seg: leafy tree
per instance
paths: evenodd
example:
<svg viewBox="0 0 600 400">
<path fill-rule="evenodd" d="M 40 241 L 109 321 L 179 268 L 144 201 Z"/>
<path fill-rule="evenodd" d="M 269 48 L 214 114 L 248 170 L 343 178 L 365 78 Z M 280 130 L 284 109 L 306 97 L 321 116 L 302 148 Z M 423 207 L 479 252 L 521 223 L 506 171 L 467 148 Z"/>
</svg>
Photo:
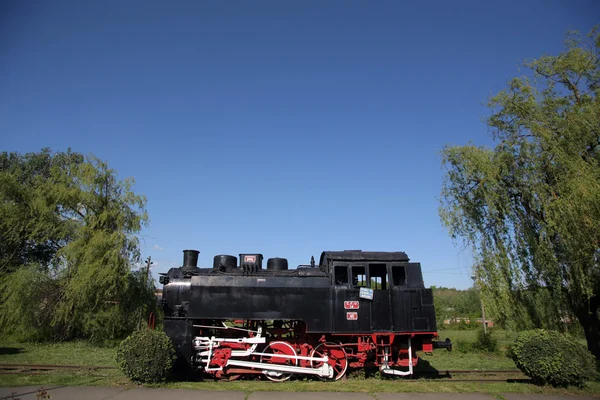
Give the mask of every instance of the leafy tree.
<svg viewBox="0 0 600 400">
<path fill-rule="evenodd" d="M 27 336 L 63 339 L 81 337 L 106 339 L 120 337 L 132 331 L 136 322 L 132 312 L 146 304 L 153 305 L 152 287 L 140 273 L 131 270 L 140 260 L 138 241 L 136 235 L 147 222 L 144 197 L 133 194 L 131 180 L 117 181 L 116 172 L 95 157 L 84 157 L 72 152 L 52 154 L 46 149 L 39 154 L 15 155 L 3 154 L 0 158 L 1 195 L 4 201 L 0 205 L 0 215 L 11 216 L 8 221 L 2 221 L 2 234 L 6 241 L 0 255 L 6 273 L 0 281 L 0 327 L 6 331 L 16 331 Z M 10 222 L 18 229 L 10 229 Z"/>
<path fill-rule="evenodd" d="M 75 189 L 68 188 L 56 195 L 66 207 L 70 219 L 78 221 L 79 228 L 73 240 L 59 251 L 64 260 L 64 272 L 66 279 L 64 296 L 57 310 L 56 321 L 70 330 L 72 322 L 90 312 L 94 314 L 116 308 L 111 305 L 122 300 L 128 287 L 128 275 L 131 265 L 138 263 L 140 258 L 136 234 L 141 228 L 147 217 L 144 212 L 136 212 L 144 208 L 145 200 L 131 192 L 131 181 L 117 182 L 114 172 L 103 162 L 93 158 L 88 162 L 78 167 L 76 174 L 78 185 Z"/>
<path fill-rule="evenodd" d="M 63 219 L 57 209 L 59 205 L 52 197 L 52 187 L 58 174 L 70 174 L 70 170 L 84 161 L 81 154 L 71 152 L 52 154 L 49 149 L 44 149 L 40 152 L 23 155 L 15 153 L 0 153 L 0 273 L 6 274 L 25 264 L 38 263 L 49 266 L 54 262 L 57 251 L 68 242 L 73 233 L 74 225 Z"/>
<path fill-rule="evenodd" d="M 512 79 L 507 88 L 490 99 L 489 106 L 492 112 L 487 122 L 497 143 L 493 149 L 471 145 L 444 148 L 443 159 L 447 171 L 441 197 L 440 216 L 453 238 L 463 240 L 466 246 L 472 246 L 477 261 L 480 283 L 487 299 L 491 299 L 496 312 L 519 327 L 565 328 L 564 322 L 576 317 L 585 333 L 589 350 L 600 359 L 600 322 L 599 318 L 600 268 L 600 105 L 598 97 L 600 86 L 599 35 L 594 28 L 586 38 L 574 32 L 567 35 L 565 51 L 557 56 L 546 55 L 525 63 L 530 75 Z"/>
</svg>

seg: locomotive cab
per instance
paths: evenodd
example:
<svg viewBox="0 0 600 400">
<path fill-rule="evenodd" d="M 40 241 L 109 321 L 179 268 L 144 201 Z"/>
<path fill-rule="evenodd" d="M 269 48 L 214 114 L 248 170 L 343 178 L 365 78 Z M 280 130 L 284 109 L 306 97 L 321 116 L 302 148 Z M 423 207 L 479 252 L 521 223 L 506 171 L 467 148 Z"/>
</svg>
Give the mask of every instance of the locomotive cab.
<svg viewBox="0 0 600 400">
<path fill-rule="evenodd" d="M 338 332 L 356 332 L 357 329 L 364 332 L 394 332 L 412 331 L 437 332 L 432 290 L 425 288 L 420 263 L 411 263 L 404 252 L 385 253 L 377 252 L 344 251 L 323 253 L 321 263 L 329 272 L 335 298 L 334 305 L 334 329 Z"/>
</svg>

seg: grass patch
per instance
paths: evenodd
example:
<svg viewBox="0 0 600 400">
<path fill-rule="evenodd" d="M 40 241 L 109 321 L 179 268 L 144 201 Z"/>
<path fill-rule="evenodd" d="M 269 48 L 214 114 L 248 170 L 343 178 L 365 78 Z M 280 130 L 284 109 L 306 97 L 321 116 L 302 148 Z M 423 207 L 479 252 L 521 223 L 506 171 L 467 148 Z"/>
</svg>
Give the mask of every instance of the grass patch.
<svg viewBox="0 0 600 400">
<path fill-rule="evenodd" d="M 506 370 L 517 369 L 514 362 L 509 358 L 503 354 L 477 353 L 466 353 L 450 352 L 441 350 L 435 350 L 432 356 L 428 356 L 421 352 L 417 353 L 420 359 L 416 369 L 419 370 L 431 369 L 444 370 Z"/>
<path fill-rule="evenodd" d="M 344 381 L 332 382 L 310 381 L 290 381 L 282 383 L 247 381 L 225 382 L 176 382 L 152 387 L 200 390 L 217 390 L 240 391 L 246 393 L 273 391 L 282 392 L 361 392 L 370 394 L 387 392 L 392 393 L 402 392 L 435 393 L 441 392 L 480 393 L 495 395 L 503 393 L 535 393 L 559 395 L 588 395 L 600 393 L 600 383 L 592 382 L 587 389 L 555 389 L 551 387 L 541 387 L 525 383 L 511 383 L 495 382 L 491 383 L 469 382 L 456 382 L 429 380 L 411 381 L 404 381 L 400 379 L 349 379 Z"/>
<path fill-rule="evenodd" d="M 78 373 L 70 371 L 66 372 L 58 372 L 46 373 L 35 375 L 18 374 L 0 375 L 0 387 L 35 386 L 42 386 L 46 387 L 55 386 L 125 386 L 130 385 L 129 380 L 119 372 L 115 370 L 100 374 L 90 373 Z"/>
<path fill-rule="evenodd" d="M 460 343 L 473 343 L 477 338 L 477 334 L 478 330 L 442 330 L 438 332 L 440 338 L 450 338 L 453 344 L 453 348 L 458 351 L 460 351 Z M 498 346 L 500 351 L 502 352 L 506 351 L 511 343 L 516 339 L 517 334 L 518 333 L 499 329 L 492 329 L 491 331 L 494 338 L 498 340 Z"/>
<path fill-rule="evenodd" d="M 557 395 L 573 394 L 588 395 L 600 393 L 600 382 L 590 382 L 586 389 L 555 389 L 551 387 L 541 387 L 526 383 L 502 383 L 455 382 L 430 379 L 422 379 L 418 381 L 408 381 L 404 379 L 350 378 L 339 382 L 323 382 L 315 380 L 275 383 L 268 381 L 249 381 L 217 382 L 210 380 L 199 382 L 170 382 L 144 387 L 224 391 L 240 391 L 248 394 L 261 391 L 296 392 L 314 391 L 379 393 L 388 392 L 446 392 L 483 393 L 494 395 L 510 392 L 517 393 L 537 393 Z M 51 344 L 23 343 L 3 338 L 0 341 L 0 363 L 116 366 L 115 361 L 116 348 L 98 347 L 85 342 L 75 342 Z M 71 371 L 47 373 L 36 375 L 0 375 L 0 387 L 26 386 L 104 386 L 137 387 L 117 370 L 102 370 L 90 372 L 75 372 Z M 516 369 L 513 361 L 504 355 L 482 353 L 466 354 L 437 349 L 431 357 L 419 352 L 420 361 L 417 370 L 447 370 L 468 369 L 495 370 Z M 475 331 L 440 331 L 440 338 L 450 337 L 454 341 L 458 339 L 472 340 L 477 336 Z M 498 338 L 500 343 L 510 343 L 510 334 L 499 333 Z"/>
<path fill-rule="evenodd" d="M 401 379 L 351 379 L 335 382 L 323 382 L 316 380 L 276 383 L 268 381 L 245 381 L 223 382 L 206 381 L 200 382 L 170 382 L 162 384 L 144 385 L 135 385 L 119 374 L 104 377 L 88 376 L 79 376 L 71 374 L 53 374 L 28 376 L 14 375 L 2 376 L 1 386 L 7 387 L 20 386 L 100 386 L 137 387 L 215 391 L 239 391 L 247 394 L 259 392 L 359 392 L 372 394 L 379 393 L 396 393 L 403 392 L 426 393 L 481 393 L 493 395 L 498 395 L 502 393 L 533 393 L 553 395 L 574 395 L 599 396 L 600 390 L 600 382 L 592 382 L 584 389 L 556 389 L 549 386 L 541 387 L 526 383 L 514 383 L 494 382 L 490 383 L 470 382 L 456 382 L 424 379 L 417 381 L 408 381 Z"/>
<path fill-rule="evenodd" d="M 116 367 L 115 359 L 116 353 L 116 347 L 109 348 L 95 346 L 84 341 L 57 343 L 24 343 L 9 339 L 0 339 L 0 363 L 31 364 L 87 365 L 110 366 Z M 454 351 L 449 352 L 442 349 L 437 349 L 432 356 L 428 356 L 421 352 L 417 353 L 427 368 L 444 369 L 515 369 L 514 361 L 501 354 L 478 353 L 470 354 L 465 354 Z M 444 339 L 448 337 L 454 342 L 459 340 L 471 341 L 476 338 L 476 331 L 442 331 L 439 336 Z M 498 333 L 499 343 L 508 343 L 513 340 L 507 340 L 508 333 L 504 331 Z"/>
<path fill-rule="evenodd" d="M 116 366 L 115 361 L 116 347 L 110 348 L 95 346 L 84 341 L 79 341 L 60 343 L 39 343 L 19 342 L 9 339 L 0 339 L 0 363 L 27 364 L 44 364 L 77 365 Z"/>
<path fill-rule="evenodd" d="M 116 348 L 99 347 L 84 341 L 79 341 L 60 343 L 40 343 L 22 342 L 3 337 L 0 341 L 0 364 L 45 364 L 68 365 L 87 365 L 116 367 L 115 361 Z M 127 384 L 128 380 L 117 370 L 105 370 L 86 372 L 78 372 L 66 370 L 57 372 L 49 372 L 37 374 L 0 374 L 0 386 L 4 387 L 17 386 L 35 386 L 39 385 L 48 386 L 78 386 L 82 385 L 103 386 L 111 386 Z"/>
</svg>

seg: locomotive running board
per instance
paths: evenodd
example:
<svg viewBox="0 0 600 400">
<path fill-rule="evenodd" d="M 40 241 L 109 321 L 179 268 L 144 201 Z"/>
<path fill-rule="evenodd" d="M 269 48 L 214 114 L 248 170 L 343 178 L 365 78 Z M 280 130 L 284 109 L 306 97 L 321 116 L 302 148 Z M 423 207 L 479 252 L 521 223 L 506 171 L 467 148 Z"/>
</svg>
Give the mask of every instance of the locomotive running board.
<svg viewBox="0 0 600 400">
<path fill-rule="evenodd" d="M 324 363 L 321 367 L 315 368 L 309 368 L 285 365 L 272 364 L 229 359 L 227 362 L 226 366 L 236 366 L 252 368 L 258 368 L 263 370 L 263 372 L 274 371 L 290 373 L 308 374 L 315 375 L 322 377 L 332 378 L 334 373 L 333 368 L 328 363 Z"/>
<path fill-rule="evenodd" d="M 384 357 L 384 362 L 380 367 L 380 371 L 386 374 L 400 376 L 407 376 L 413 374 L 412 355 L 411 339 L 409 336 L 408 341 L 408 354 L 409 356 L 408 361 L 409 370 L 407 371 L 396 370 L 389 367 L 388 362 L 388 354 L 386 353 Z"/>
</svg>

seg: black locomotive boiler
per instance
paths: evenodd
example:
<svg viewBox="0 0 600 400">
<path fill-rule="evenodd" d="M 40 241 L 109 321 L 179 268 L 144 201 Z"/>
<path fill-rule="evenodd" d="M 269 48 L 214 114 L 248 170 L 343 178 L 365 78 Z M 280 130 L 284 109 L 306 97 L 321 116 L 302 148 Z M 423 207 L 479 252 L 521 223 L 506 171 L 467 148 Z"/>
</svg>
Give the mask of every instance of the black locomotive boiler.
<svg viewBox="0 0 600 400">
<path fill-rule="evenodd" d="M 377 367 L 383 374 L 403 376 L 411 375 L 418 360 L 417 351 L 432 352 L 434 347 L 451 348 L 449 341 L 441 342 L 433 340 L 438 337 L 432 290 L 424 287 L 420 263 L 411 262 L 404 252 L 327 251 L 322 253 L 318 264 L 311 258 L 311 264 L 289 269 L 285 258 L 270 258 L 263 269 L 263 255 L 256 254 L 224 255 L 215 256 L 212 268 L 197 268 L 198 250 L 184 250 L 183 267 L 171 269 L 160 277 L 163 289 L 164 330 L 176 347 L 180 362 L 204 374 L 230 379 L 250 375 L 260 375 L 274 381 L 284 381 L 295 375 L 310 375 L 333 380 L 341 379 L 350 368 Z"/>
</svg>

